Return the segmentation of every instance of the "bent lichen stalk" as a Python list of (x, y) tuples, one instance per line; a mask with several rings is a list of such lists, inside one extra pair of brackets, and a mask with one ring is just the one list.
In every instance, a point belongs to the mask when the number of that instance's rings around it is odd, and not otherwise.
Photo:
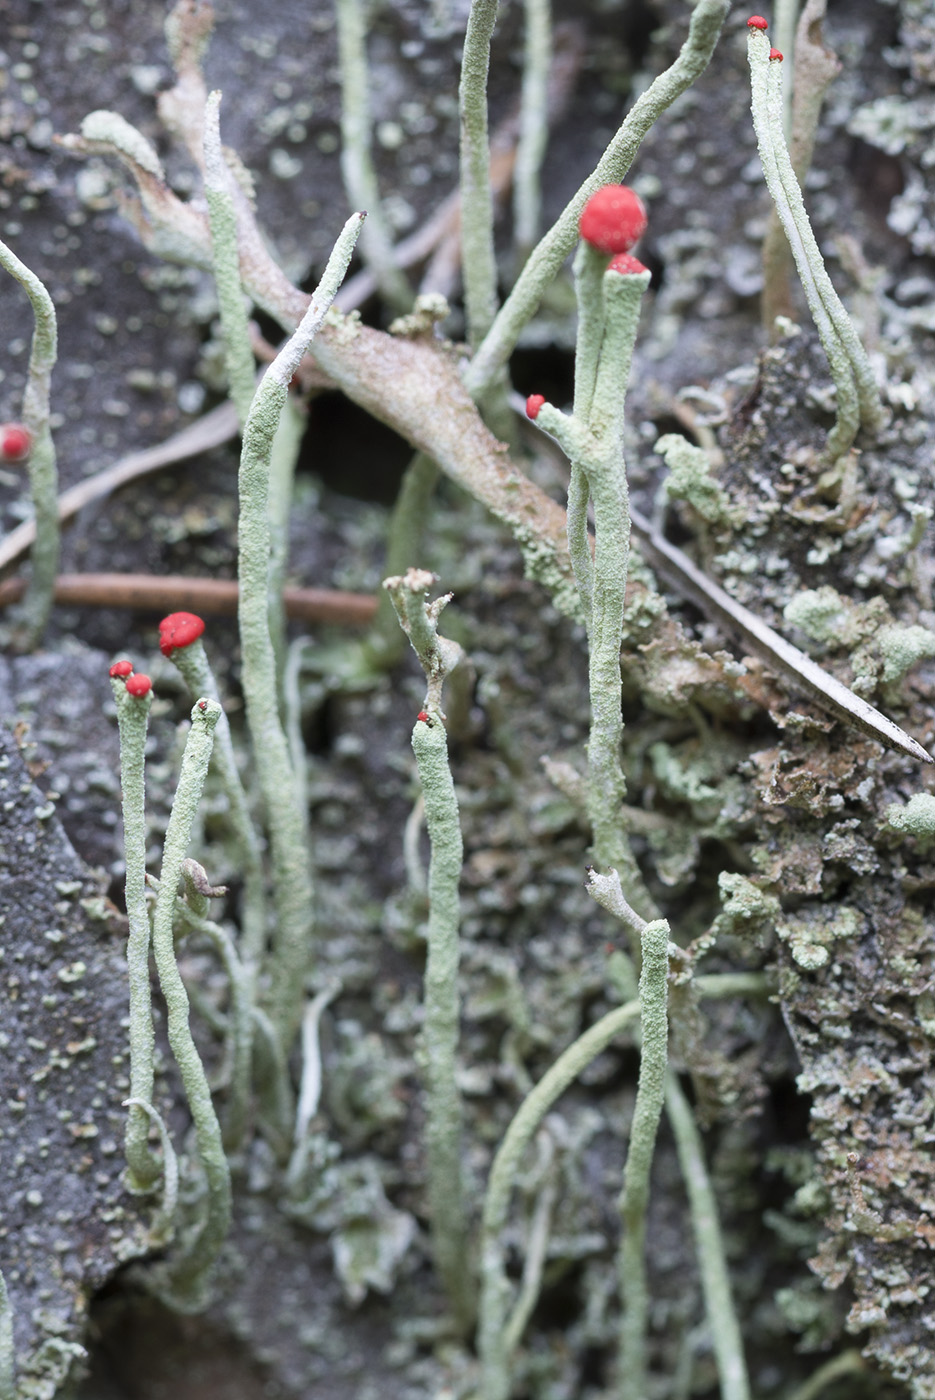
[(484, 1201), (481, 1237), (481, 1283), (478, 1342), (482, 1375), (484, 1400), (507, 1400), (510, 1389), (510, 1356), (506, 1344), (506, 1322), (511, 1292), (505, 1266), (504, 1239), (510, 1200), (523, 1155), (544, 1118), (561, 1095), (587, 1067), (621, 1033), (639, 1020), (640, 1006), (638, 999), (608, 1013), (580, 1036), (559, 1057), (521, 1103), (493, 1160)]
[(321, 325), (344, 276), (360, 231), (363, 215), (355, 214), (347, 221), (301, 323), (268, 368), (256, 392), (244, 430), (239, 477), (239, 618), (246, 710), (270, 835), (277, 927), (272, 953), (270, 999), (273, 1019), (288, 1046), (298, 1028), (313, 931), (313, 885), (305, 819), (278, 705), (276, 659), (270, 632), (268, 606), (268, 580), (270, 549), (269, 470), (272, 448), (292, 376)]
[(783, 134), (781, 56), (774, 58), (765, 29), (750, 21), (748, 25), (748, 57), (750, 69), (753, 119), (764, 176), (790, 246), (815, 325), (827, 357), (837, 396), (837, 420), (827, 440), (828, 457), (835, 459), (850, 450), (860, 426), (874, 431), (882, 427), (884, 412), (869, 361), (853, 325), (829, 277), (809, 219)]
[(57, 360), (57, 320), (51, 297), (41, 280), (0, 239), (0, 265), (21, 284), (30, 302), (35, 321), (22, 408), (22, 422), (32, 440), (28, 469), (35, 524), (35, 538), (30, 553), (31, 573), (22, 608), (27, 644), (32, 645), (41, 637), (51, 610), (60, 554), (60, 528), (58, 510), (58, 479), (50, 419), (51, 374)]
[(207, 1285), (229, 1228), (231, 1216), (231, 1179), (220, 1127), (204, 1067), (192, 1036), (189, 1020), (189, 999), (177, 965), (174, 944), (175, 905), (182, 869), (209, 764), (220, 707), (216, 701), (203, 697), (194, 706), (174, 800), (165, 837), (159, 887), (153, 918), (153, 948), (159, 982), (166, 1005), (168, 1040), (180, 1073), (196, 1133), (198, 1154), (207, 1185), (205, 1217), (180, 1256), (170, 1259), (165, 1270), (166, 1294), (180, 1311), (199, 1310), (204, 1304)]
[(125, 897), (128, 923), (127, 960), (129, 990), (130, 1106), (125, 1133), (125, 1152), (128, 1169), (128, 1185), (132, 1191), (145, 1192), (151, 1190), (164, 1170), (148, 1145), (149, 1115), (137, 1105), (153, 1101), (155, 1040), (152, 1016), (149, 962), (150, 940), (150, 919), (146, 896), (145, 748), (152, 690), (139, 697), (128, 694), (124, 677), (115, 674), (111, 681), (117, 713), (120, 747), (121, 789), (126, 874)]

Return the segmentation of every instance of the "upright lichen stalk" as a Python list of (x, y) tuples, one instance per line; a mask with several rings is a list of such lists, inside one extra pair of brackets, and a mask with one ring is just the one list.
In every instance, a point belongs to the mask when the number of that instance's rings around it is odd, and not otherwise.
[(474, 1318), (475, 1300), (467, 1243), (468, 1237), (462, 1166), (462, 1103), (456, 1077), (460, 1019), (458, 976), (460, 953), (459, 886), (463, 853), (458, 804), (450, 769), (441, 693), (443, 681), (462, 658), (461, 647), (437, 634), (438, 618), (450, 595), (427, 606), (423, 597), (435, 578), (429, 572), (410, 569), (405, 576), (386, 579), (384, 585), (425, 672), (427, 683), (425, 703), (412, 732), (412, 745), (423, 794), (431, 852), (428, 885), (427, 957), (424, 986), (424, 1017), (421, 1059), (426, 1082), (428, 1189), (434, 1257), (459, 1324), (466, 1329)]
[(31, 552), (31, 573), (23, 606), (27, 645), (34, 645), (40, 638), (51, 610), (60, 553), (60, 534), (58, 510), (58, 482), (55, 453), (50, 424), (51, 375), (57, 358), (57, 326), (55, 310), (50, 296), (42, 281), (0, 240), (0, 265), (20, 282), (30, 301), (34, 319), (34, 330), (23, 400), (22, 421), (32, 440), (29, 462), (29, 476), (35, 523), (35, 540)]
[(153, 1103), (155, 1034), (153, 1030), (149, 965), (150, 943), (150, 920), (146, 897), (145, 743), (152, 697), (151, 687), (136, 695), (127, 690), (127, 681), (133, 670), (129, 662), (118, 662), (111, 669), (111, 682), (116, 706), (120, 741), (121, 786), (126, 872), (125, 893), (128, 924), (127, 961), (129, 988), (130, 1091), (132, 1101), (124, 1137), (130, 1189), (144, 1191), (151, 1189), (163, 1170), (148, 1145), (149, 1115), (142, 1105)]
[[(594, 195), (582, 214), (581, 229), (585, 244), (575, 262), (579, 309), (574, 410), (570, 417), (534, 395), (526, 406), (530, 417), (559, 440), (571, 463), (568, 522), (569, 545), (588, 629), (591, 723), (588, 750), (587, 802), (596, 864), (623, 870), (625, 883), (637, 899), (641, 883), (620, 817), (625, 788), (620, 757), (622, 730), (620, 652), (622, 640), (630, 534), (629, 501), (622, 442), (625, 395), (643, 295), (651, 280), (648, 271), (626, 252), (646, 228), (645, 212), (637, 196), (623, 186), (608, 186)], [(587, 531), (587, 500), (593, 503), (595, 531), (593, 565)]]
[(176, 900), (192, 829), (209, 764), (220, 707), (217, 702), (204, 697), (196, 702), (191, 713), (191, 724), (164, 843), (159, 890), (153, 917), (153, 949), (160, 987), (166, 1004), (168, 1040), (182, 1079), (197, 1138), (198, 1155), (204, 1173), (207, 1190), (205, 1215), (195, 1237), (167, 1269), (172, 1301), (181, 1309), (198, 1309), (205, 1304), (204, 1289), (228, 1231), (231, 1215), (231, 1191), (230, 1172), (207, 1077), (189, 1025), (189, 1000), (176, 960), (174, 943)]
[(313, 888), (307, 826), (278, 705), (276, 659), (269, 628), (268, 599), (270, 549), (269, 468), (272, 447), (293, 374), (321, 325), (344, 276), (364, 217), (357, 213), (347, 221), (299, 327), (268, 368), (256, 392), (244, 430), (239, 477), (239, 621), (247, 715), (270, 834), (277, 926), (273, 949), (271, 1003), (275, 1021), (288, 1045), (299, 1026), (305, 977), (310, 965), (313, 918)]

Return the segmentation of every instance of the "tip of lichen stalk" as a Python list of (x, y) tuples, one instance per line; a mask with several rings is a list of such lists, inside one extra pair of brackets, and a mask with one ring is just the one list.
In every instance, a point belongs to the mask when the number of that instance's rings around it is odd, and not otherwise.
[(768, 22), (763, 16), (757, 15), (752, 15), (747, 21), (747, 27), (762, 30), (768, 29)]
[(137, 698), (142, 698), (146, 696), (152, 688), (152, 683), (150, 677), (144, 673), (137, 673), (128, 677), (126, 684), (127, 693)]
[(32, 449), (32, 435), (23, 425), (16, 423), (0, 424), (0, 460), (6, 463), (20, 463), (25, 461), (29, 456)]
[(542, 407), (546, 401), (545, 396), (538, 394), (534, 394), (527, 397), (525, 410), (528, 418), (532, 420), (536, 419)]
[(772, 61), (783, 61), (783, 56), (782, 52), (775, 48), (771, 48), (769, 54), (769, 59)]
[(579, 220), (579, 231), (581, 238), (602, 253), (617, 254), (628, 252), (645, 232), (648, 220), (645, 206), (634, 190), (623, 184), (606, 185), (595, 192), (586, 203)]
[(163, 655), (168, 657), (174, 649), (188, 646), (200, 637), (205, 629), (204, 619), (190, 612), (176, 612), (165, 617), (159, 624), (160, 642), (160, 649)]
[(648, 268), (632, 255), (627, 253), (615, 255), (608, 266), (607, 271), (622, 274), (640, 274), (648, 272)]
[(122, 659), (114, 663), (109, 669), (108, 675), (112, 678), (125, 678), (131, 676), (134, 670), (133, 663), (126, 659)]

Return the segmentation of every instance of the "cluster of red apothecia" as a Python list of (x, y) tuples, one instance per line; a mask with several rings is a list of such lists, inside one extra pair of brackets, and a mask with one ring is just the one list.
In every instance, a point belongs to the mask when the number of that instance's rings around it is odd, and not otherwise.
[[(161, 651), (167, 658), (174, 649), (190, 645), (201, 636), (205, 629), (204, 620), (195, 614), (187, 612), (178, 612), (169, 615), (162, 620), (159, 626)], [(137, 698), (145, 697), (153, 687), (150, 677), (144, 673), (136, 673), (133, 664), (127, 659), (115, 662), (109, 669), (109, 677), (125, 680), (127, 693)]]
[[(623, 184), (610, 184), (598, 189), (588, 200), (579, 219), (578, 227), (581, 238), (597, 251), (610, 256), (607, 271), (623, 275), (641, 274), (649, 270), (630, 251), (646, 230), (648, 220), (644, 204), (634, 190)], [(535, 420), (546, 400), (543, 395), (533, 394), (526, 399), (526, 411), (528, 418)]]

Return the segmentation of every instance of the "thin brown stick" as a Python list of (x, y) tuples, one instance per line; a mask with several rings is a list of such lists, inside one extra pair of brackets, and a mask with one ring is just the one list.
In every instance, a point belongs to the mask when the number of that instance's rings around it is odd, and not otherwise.
[[(236, 615), (239, 588), (236, 581), (182, 576), (156, 576), (141, 574), (89, 573), (60, 575), (56, 581), (54, 597), (56, 603), (64, 605), (134, 609), (161, 613), (183, 610), (212, 615)], [(376, 612), (377, 600), (369, 595), (326, 589), (288, 587), (283, 591), (287, 616), (301, 621), (356, 626), (368, 625)], [(0, 609), (17, 601), (24, 592), (24, 579), (12, 578), (0, 583)]]

